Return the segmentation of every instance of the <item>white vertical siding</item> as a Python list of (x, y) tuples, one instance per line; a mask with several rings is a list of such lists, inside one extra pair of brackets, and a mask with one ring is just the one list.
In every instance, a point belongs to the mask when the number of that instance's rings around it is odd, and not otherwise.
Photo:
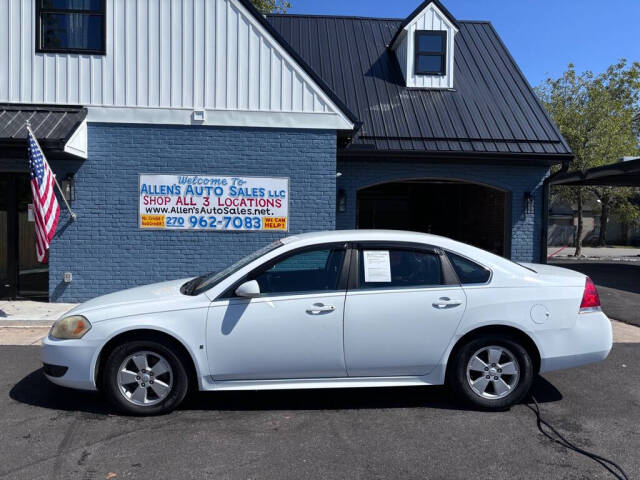
[(327, 96), (237, 0), (106, 0), (106, 55), (48, 54), (35, 53), (34, 37), (35, 17), (34, 0), (0, 0), (0, 29), (0, 102), (23, 103), (72, 104), (98, 108), (157, 109), (257, 112), (330, 114), (349, 124), (345, 117)]
[[(430, 4), (410, 23), (405, 28), (406, 34), (399, 40), (395, 49), (408, 87), (423, 88), (453, 88), (454, 64), (455, 38), (457, 30), (434, 4)], [(415, 33), (418, 30), (447, 31), (446, 75), (415, 75)]]

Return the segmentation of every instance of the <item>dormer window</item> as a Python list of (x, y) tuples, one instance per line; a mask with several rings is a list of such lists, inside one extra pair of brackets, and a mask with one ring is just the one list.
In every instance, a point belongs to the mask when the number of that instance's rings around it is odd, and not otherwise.
[(446, 63), (447, 54), (446, 50), (447, 44), (447, 31), (423, 31), (415, 31), (415, 75), (446, 75)]

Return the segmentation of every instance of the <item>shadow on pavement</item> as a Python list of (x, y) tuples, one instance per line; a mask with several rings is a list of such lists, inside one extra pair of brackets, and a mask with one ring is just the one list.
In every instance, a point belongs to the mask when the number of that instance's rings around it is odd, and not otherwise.
[(97, 392), (80, 391), (61, 387), (53, 384), (44, 376), (42, 368), (34, 371), (22, 379), (10, 390), (9, 395), (13, 400), (30, 405), (49, 409), (67, 411), (80, 411), (98, 414), (110, 414), (112, 410), (103, 397)]
[[(277, 410), (319, 410), (409, 408), (429, 408), (449, 410), (468, 410), (453, 399), (448, 389), (442, 385), (430, 387), (402, 387), (335, 389), (262, 391), (214, 392), (197, 392), (189, 395), (179, 409), (184, 411), (193, 410), (242, 411)], [(41, 368), (21, 379), (11, 390), (9, 394), (13, 400), (33, 406), (55, 410), (74, 411), (106, 415), (116, 413), (100, 393), (69, 389), (52, 384), (44, 376)], [(563, 398), (562, 394), (549, 382), (541, 376), (537, 376), (532, 391), (539, 403), (557, 402)]]
[(592, 278), (596, 285), (624, 291), (632, 293), (640, 294), (640, 261), (637, 265), (628, 263), (614, 262), (600, 262), (596, 263), (584, 262), (573, 262), (559, 261), (554, 263), (554, 265), (580, 272)]

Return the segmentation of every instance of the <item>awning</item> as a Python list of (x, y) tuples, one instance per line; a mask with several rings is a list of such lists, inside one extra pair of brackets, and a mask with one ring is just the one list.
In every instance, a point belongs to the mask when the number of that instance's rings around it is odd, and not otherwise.
[(53, 158), (87, 159), (87, 128), (86, 123), (87, 109), (79, 106), (60, 106), (13, 104), (0, 104), (0, 158), (22, 158), (26, 156), (27, 147), (26, 142), (27, 131), (25, 125), (28, 120), (36, 136), (46, 155)]
[(636, 187), (640, 186), (640, 158), (636, 158), (631, 160), (621, 161), (617, 163), (594, 168), (584, 171), (568, 172), (559, 174), (553, 177), (549, 182), (553, 185), (580, 186), (619, 186)]

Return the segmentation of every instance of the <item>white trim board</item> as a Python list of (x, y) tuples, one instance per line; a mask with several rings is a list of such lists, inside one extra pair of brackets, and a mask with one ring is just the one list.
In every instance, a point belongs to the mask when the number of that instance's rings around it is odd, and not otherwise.
[(178, 110), (174, 109), (150, 108), (101, 107), (88, 107), (87, 121), (93, 123), (123, 123), (146, 124), (189, 125), (276, 128), (338, 130), (349, 130), (353, 127), (339, 116), (333, 113), (241, 111), (233, 110), (204, 110), (204, 121), (194, 120), (194, 111), (189, 109)]
[(87, 121), (85, 119), (74, 132), (64, 146), (64, 151), (71, 154), (85, 159), (88, 158), (88, 140)]

